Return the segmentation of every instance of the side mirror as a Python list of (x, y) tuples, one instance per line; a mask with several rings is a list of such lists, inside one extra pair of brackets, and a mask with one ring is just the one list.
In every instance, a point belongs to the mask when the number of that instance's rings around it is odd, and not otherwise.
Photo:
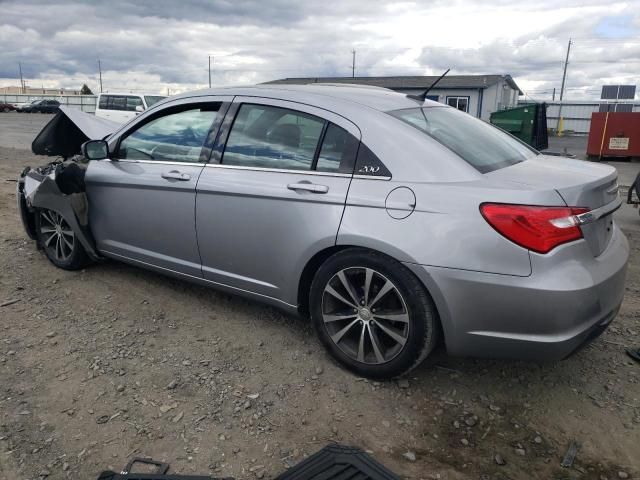
[(109, 158), (109, 151), (107, 142), (103, 140), (91, 140), (82, 144), (81, 148), (81, 152), (84, 157), (88, 160), (100, 160)]
[(138, 112), (142, 112), (144, 111), (144, 107), (142, 105), (138, 105), (135, 107), (135, 111)]

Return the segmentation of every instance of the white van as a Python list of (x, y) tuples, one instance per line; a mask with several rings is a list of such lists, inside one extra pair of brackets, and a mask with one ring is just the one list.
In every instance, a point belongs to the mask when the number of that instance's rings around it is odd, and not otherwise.
[(125, 123), (154, 104), (166, 98), (166, 96), (141, 94), (121, 93), (100, 93), (97, 100), (95, 115), (119, 123)]

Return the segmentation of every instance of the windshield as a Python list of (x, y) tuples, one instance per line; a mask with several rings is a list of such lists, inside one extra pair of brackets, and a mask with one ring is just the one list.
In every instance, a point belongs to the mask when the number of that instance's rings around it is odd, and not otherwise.
[(479, 171), (485, 173), (518, 163), (535, 156), (537, 152), (508, 134), (493, 126), (456, 109), (445, 107), (429, 107), (425, 108), (414, 108), (392, 111), (388, 113), (430, 136), (451, 150)]
[(145, 100), (148, 108), (149, 107), (150, 107), (156, 103), (166, 98), (166, 96), (149, 96), (145, 95)]

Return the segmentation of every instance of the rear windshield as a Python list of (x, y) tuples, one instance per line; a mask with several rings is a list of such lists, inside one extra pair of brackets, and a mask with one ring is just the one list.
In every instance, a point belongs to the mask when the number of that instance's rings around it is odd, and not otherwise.
[(518, 163), (535, 156), (537, 152), (525, 144), (499, 129), (466, 113), (447, 107), (429, 107), (425, 108), (415, 108), (392, 111), (388, 113), (430, 136), (451, 150), (483, 174)]

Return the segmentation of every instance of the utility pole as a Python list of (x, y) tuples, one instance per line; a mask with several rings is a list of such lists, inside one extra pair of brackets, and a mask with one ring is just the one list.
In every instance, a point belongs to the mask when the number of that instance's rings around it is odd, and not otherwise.
[(212, 57), (213, 59), (215, 58), (210, 55), (209, 56), (209, 62), (208, 73), (209, 87), (210, 89), (212, 85), (211, 80), (211, 71)]
[(101, 62), (99, 58), (98, 59), (99, 74), (100, 90), (101, 94), (103, 91), (102, 77), (101, 66)]
[(355, 71), (356, 55), (356, 51), (354, 48), (352, 51), (352, 78), (355, 78)]
[(22, 71), (21, 64), (21, 62), (19, 62), (19, 71), (20, 77), (21, 93), (24, 94), (25, 92), (25, 88)]
[(560, 94), (559, 100), (562, 101), (564, 92), (566, 76), (567, 70), (570, 50), (572, 43), (571, 38), (568, 43), (566, 57), (564, 64), (564, 67), (562, 80)]
[(552, 96), (552, 101), (555, 101), (556, 89), (554, 86)]
[(563, 74), (560, 92), (559, 98), (560, 102), (558, 114), (558, 122), (556, 128), (556, 134), (560, 136), (562, 132), (559, 131), (562, 119), (562, 103), (565, 86), (566, 76), (571, 45), (572, 45), (571, 39), (569, 39), (567, 48), (566, 57), (564, 64)]

